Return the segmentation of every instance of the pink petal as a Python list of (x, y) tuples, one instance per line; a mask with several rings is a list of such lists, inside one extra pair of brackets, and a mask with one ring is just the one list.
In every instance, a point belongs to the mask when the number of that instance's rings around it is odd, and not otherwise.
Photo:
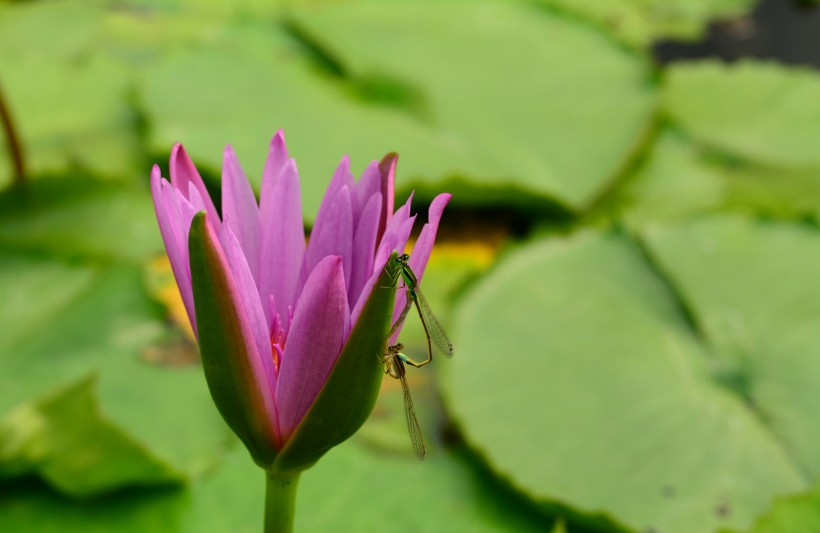
[(409, 216), (413, 194), (411, 194), (405, 204), (393, 215), (381, 240), (372, 264), (372, 273), (359, 295), (352, 312), (352, 321), (355, 323), (367, 298), (375, 282), (393, 251), (403, 253), (404, 247), (411, 233), (416, 216)]
[[(434, 244), (439, 223), (444, 209), (452, 197), (449, 193), (442, 193), (435, 198), (428, 209), (428, 222), (424, 226), (413, 248), (408, 264), (416, 276), (420, 287), (422, 278)], [(406, 291), (401, 290), (396, 294), (396, 298), (393, 317), (393, 321), (397, 320), (406, 303)], [(400, 326), (389, 341), (395, 343), (402, 328)]]
[[(374, 264), (374, 271), (372, 275), (365, 283), (358, 297), (354, 307), (351, 313), (351, 325), (356, 323), (363, 308), (382, 270), (386, 264), (386, 261), (381, 261), (383, 262)], [(392, 287), (381, 287), (382, 290), (396, 290)]]
[(378, 237), (381, 238), (393, 215), (395, 190), (395, 172), (398, 158), (398, 154), (391, 152), (384, 156), (379, 164), (379, 168), (381, 175), (381, 191), (382, 197), (385, 201), (383, 208), (383, 215), (379, 227)]
[(229, 144), (224, 151), (222, 178), (222, 194), (223, 222), (228, 223), (235, 233), (255, 280), (259, 280), (259, 265), (260, 228), (258, 208), (253, 191), (231, 146)]
[(395, 249), (401, 253), (412, 229), (412, 221), (410, 224), (410, 232), (407, 231), (407, 224), (408, 220), (414, 221), (416, 216), (410, 217), (410, 207), (413, 197), (412, 192), (403, 206), (399, 208), (391, 218), (384, 233), (381, 237), (374, 260), (374, 268), (382, 268), (378, 265), (383, 265)]
[[(205, 210), (207, 214), (207, 204), (193, 183), (189, 183), (187, 194), (187, 198), (190, 204), (192, 205), (196, 212)], [(220, 223), (218, 219), (211, 219), (209, 216), (209, 222), (216, 228), (218, 228)]]
[(355, 216), (354, 222), (358, 222), (358, 216), (362, 211), (366, 205), (375, 194), (381, 194), (381, 174), (378, 161), (372, 161), (366, 168), (361, 177), (356, 183), (353, 189), (354, 211)]
[[(189, 318), (194, 314), (194, 301), (190, 270), (188, 242), (188, 237), (192, 221), (197, 211), (193, 207), (179, 190), (172, 187), (166, 187), (167, 194), (166, 201), (178, 215), (177, 233), (179, 241), (179, 248), (181, 261), (183, 261), (187, 283), (179, 286), (180, 293), (187, 309), (192, 309)], [(195, 333), (198, 333), (198, 328), (192, 324)]]
[[(185, 150), (182, 144), (177, 143), (172, 150), (169, 167), (171, 182), (175, 188), (180, 190), (190, 198), (189, 192), (192, 187), (196, 189), (201, 199), (203, 204), (201, 208), (207, 212), (209, 220), (212, 224), (217, 224), (220, 218), (201, 177), (192, 161)], [(201, 206), (197, 206), (198, 210)]]
[(298, 174), (295, 162), (291, 159), (282, 168), (278, 177), (272, 183), (267, 175), (266, 180), (273, 185), (263, 190), (268, 192), (262, 197), (261, 218), (262, 243), (260, 252), (262, 268), (259, 275), (259, 288), (262, 298), (276, 295), (276, 312), (282, 320), (287, 319), (287, 309), (295, 304), (305, 253), (305, 238), (300, 196), (300, 187)]
[(236, 291), (231, 297), (243, 311), (251, 334), (255, 342), (258, 354), (267, 377), (269, 390), (275, 394), (275, 370), (271, 342), (271, 333), (260, 298), (247, 261), (237, 238), (229, 224), (224, 222), (220, 234), (220, 239), (225, 255), (236, 285)]
[[(253, 400), (254, 412), (247, 415), (254, 420), (255, 431), (270, 433), (264, 436), (275, 445), (281, 444), (275, 400), (275, 377), (270, 342), (262, 343), (260, 339), (267, 326), (259, 327), (261, 314), (257, 308), (259, 303), (248, 266), (242, 254), (238, 240), (226, 224), (222, 226), (223, 240), (229, 249), (224, 249), (212, 224), (208, 223), (206, 215), (204, 238), (211, 252), (210, 257), (214, 262), (211, 266), (211, 275), (222, 277), (226, 293), (212, 294), (215, 298), (230, 302), (228, 311), (229, 323), (224, 324), (233, 328), (230, 333), (238, 337), (243, 350), (236, 353), (210, 354), (234, 359), (225, 360), (226, 365), (237, 369), (235, 374), (245, 378), (240, 386), (250, 388), (254, 390), (236, 390), (235, 392)], [(221, 310), (215, 309), (212, 314), (219, 315)], [(215, 396), (214, 401), (219, 405), (219, 401)], [(215, 376), (218, 380), (224, 376)]]
[(350, 329), (350, 320), (341, 257), (331, 256), (323, 259), (310, 274), (297, 304), (284, 352), (279, 374), (277, 402), (282, 434), (285, 439), (292, 433), (314, 401), (323, 386), (339, 355)]
[(328, 256), (337, 255), (341, 257), (343, 262), (344, 272), (347, 278), (346, 283), (349, 283), (349, 277), (352, 267), (353, 225), (350, 189), (345, 185), (337, 193), (335, 198), (330, 202), (323, 203), (324, 215), (321, 221), (317, 218), (307, 246), (305, 257), (305, 266), (303, 270), (303, 279), (307, 277), (307, 273), (312, 271), (318, 263)]
[(265, 196), (269, 196), (269, 190), (276, 181), (286, 163), (290, 160), (285, 141), (284, 132), (280, 129), (271, 140), (267, 157), (263, 173), (261, 192), (260, 196), (264, 199)]
[[(187, 260), (187, 239), (182, 241), (179, 236), (183, 222), (178, 209), (169, 205), (169, 197), (173, 198), (174, 190), (171, 184), (161, 178), (159, 166), (155, 165), (152, 170), (150, 182), (153, 200), (162, 237), (176, 281), (180, 291), (187, 314), (195, 335), (197, 331), (191, 284), (190, 267)], [(184, 243), (185, 254), (183, 258), (181, 243)]]
[(381, 207), (382, 201), (380, 193), (375, 193), (363, 209), (354, 233), (352, 259), (352, 270), (350, 274), (350, 285), (348, 296), (351, 307), (356, 303), (367, 280), (372, 273), (378, 227), (382, 211)]
[(366, 168), (354, 190), (354, 223), (358, 224), (360, 214), (372, 196), (380, 193), (384, 204), (377, 230), (377, 240), (381, 239), (393, 214), (394, 203), (395, 169), (398, 156), (394, 153), (389, 153), (379, 162), (374, 161)]
[(327, 188), (313, 225), (314, 228), (325, 225), (325, 219), (334, 214), (336, 210), (335, 203), (341, 190), (346, 187), (349, 191), (353, 189), (354, 185), (353, 177), (350, 171), (349, 158), (344, 156), (337, 168), (332, 179)]
[(452, 195), (448, 193), (441, 193), (432, 202), (428, 211), (428, 222), (424, 225), (414, 246), (408, 264), (416, 275), (419, 280), (421, 280), (433, 248), (440, 220), (443, 213), (444, 209), (451, 199)]

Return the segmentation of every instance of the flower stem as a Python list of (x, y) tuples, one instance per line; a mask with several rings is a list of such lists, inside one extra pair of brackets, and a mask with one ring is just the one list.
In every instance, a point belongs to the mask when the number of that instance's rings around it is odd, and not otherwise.
[(275, 472), (266, 472), (267, 483), (266, 488), (265, 515), (265, 533), (289, 533), (293, 531), (293, 527), (295, 510), (296, 494), (300, 472), (286, 474)]

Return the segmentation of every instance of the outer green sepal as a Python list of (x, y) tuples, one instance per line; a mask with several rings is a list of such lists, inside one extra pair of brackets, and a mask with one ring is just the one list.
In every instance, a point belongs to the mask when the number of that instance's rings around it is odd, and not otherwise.
[(214, 402), (225, 421), (243, 442), (259, 466), (269, 468), (276, 458), (275, 434), (270, 417), (266, 411), (258, 374), (254, 374), (253, 361), (259, 357), (248, 324), (241, 321), (244, 314), (238, 307), (237, 288), (214, 230), (207, 222), (205, 212), (201, 211), (193, 218), (188, 239), (192, 283), (201, 357), (207, 383)]
[(392, 286), (397, 266), (397, 254), (393, 253), (375, 284), (341, 353), (323, 388), (291, 438), (281, 451), (273, 465), (272, 470), (282, 472), (303, 470), (311, 466), (330, 449), (353, 435), (367, 419), (375, 404), (383, 374), (383, 366), (379, 363), (385, 353), (386, 339), (391, 323), (396, 291)]

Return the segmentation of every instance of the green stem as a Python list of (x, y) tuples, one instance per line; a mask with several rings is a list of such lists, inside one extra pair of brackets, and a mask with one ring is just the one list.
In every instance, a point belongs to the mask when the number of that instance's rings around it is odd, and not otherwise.
[(296, 494), (300, 472), (285, 474), (274, 472), (266, 472), (267, 483), (266, 488), (265, 515), (265, 533), (289, 533), (293, 531), (293, 527), (295, 510)]

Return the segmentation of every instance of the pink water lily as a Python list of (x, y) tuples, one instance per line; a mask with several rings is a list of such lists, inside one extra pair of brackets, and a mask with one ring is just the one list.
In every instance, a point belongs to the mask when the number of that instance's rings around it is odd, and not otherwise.
[[(152, 169), (151, 186), (160, 229), (189, 319), (200, 343), (207, 380), (217, 407), (260, 465), (268, 467), (297, 431), (333, 371), (371, 293), (382, 290), (377, 281), (393, 251), (402, 253), (413, 228), (415, 216), (410, 214), (410, 200), (394, 211), (394, 176), (397, 156), (391, 154), (368, 165), (358, 182), (354, 180), (347, 157), (342, 158), (327, 189), (307, 244), (303, 227), (299, 178), (295, 161), (289, 156), (281, 130), (271, 142), (263, 174), (259, 204), (231, 146), (225, 148), (222, 173), (222, 205), (221, 218), (196, 168), (180, 143), (173, 148), (170, 160), (170, 183), (162, 177), (157, 166)], [(420, 278), (430, 256), (439, 221), (450, 194), (441, 194), (433, 201), (411, 257), (410, 265)]]

